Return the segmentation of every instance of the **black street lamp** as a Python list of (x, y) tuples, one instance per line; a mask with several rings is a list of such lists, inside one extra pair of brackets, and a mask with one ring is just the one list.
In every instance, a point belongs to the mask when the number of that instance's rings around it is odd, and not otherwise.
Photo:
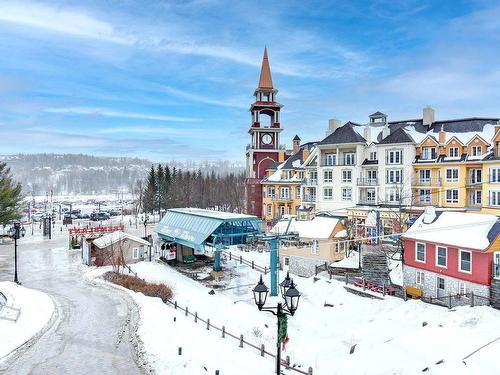
[(15, 283), (20, 284), (18, 280), (17, 254), (17, 240), (25, 236), (26, 231), (24, 227), (18, 222), (15, 222), (10, 229), (9, 234), (14, 240), (14, 251), (15, 249), (14, 255), (15, 257), (14, 262), (15, 260), (14, 281)]
[(277, 317), (277, 344), (276, 367), (276, 374), (281, 374), (281, 348), (280, 343), (283, 341), (286, 334), (281, 332), (282, 325), (286, 325), (286, 316), (288, 315), (293, 316), (297, 309), (301, 293), (296, 289), (293, 281), (287, 272), (287, 276), (280, 285), (282, 296), (285, 302), (285, 304), (278, 302), (276, 307), (268, 307), (264, 306), (266, 301), (269, 290), (263, 281), (261, 275), (259, 282), (253, 289), (254, 299), (256, 304), (260, 311), (270, 312)]

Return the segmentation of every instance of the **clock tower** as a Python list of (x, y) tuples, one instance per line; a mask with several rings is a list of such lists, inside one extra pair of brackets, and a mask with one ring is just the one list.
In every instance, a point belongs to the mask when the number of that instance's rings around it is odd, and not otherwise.
[(280, 133), (283, 130), (280, 125), (280, 112), (282, 105), (275, 101), (278, 91), (273, 85), (270, 67), (266, 48), (264, 53), (260, 75), (259, 83), (254, 93), (255, 101), (250, 108), (252, 120), (248, 132), (251, 138), (251, 143), (247, 146), (246, 155), (246, 184), (245, 188), (246, 196), (247, 213), (262, 217), (262, 187), (260, 183), (264, 176), (268, 167), (272, 164), (279, 161), (283, 161), (285, 153), (284, 147), (280, 146)]

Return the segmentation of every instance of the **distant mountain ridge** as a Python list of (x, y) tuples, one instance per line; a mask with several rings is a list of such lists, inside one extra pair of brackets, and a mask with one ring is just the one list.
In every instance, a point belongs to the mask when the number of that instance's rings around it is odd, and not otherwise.
[[(125, 157), (106, 157), (81, 154), (64, 154), (43, 153), (39, 154), (28, 154), (0, 155), (0, 161), (4, 161), (11, 168), (14, 178), (21, 183), (25, 194), (43, 195), (51, 191), (55, 194), (107, 194), (122, 191), (129, 192), (136, 181), (145, 178), (152, 164), (157, 164), (145, 159)], [(214, 171), (218, 174), (239, 173), (243, 172), (243, 166), (235, 162), (221, 160), (217, 161), (171, 161), (161, 164), (180, 169), (193, 171), (201, 169), (203, 173), (210, 173)]]

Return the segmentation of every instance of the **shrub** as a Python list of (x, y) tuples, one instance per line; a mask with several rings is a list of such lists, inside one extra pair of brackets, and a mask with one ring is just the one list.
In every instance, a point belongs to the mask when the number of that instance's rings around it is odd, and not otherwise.
[(136, 292), (140, 292), (147, 296), (156, 297), (160, 298), (164, 302), (166, 302), (173, 297), (173, 293), (170, 287), (164, 284), (149, 283), (142, 279), (134, 276), (120, 274), (116, 272), (107, 272), (102, 276), (105, 280), (124, 287), (128, 289), (132, 290)]

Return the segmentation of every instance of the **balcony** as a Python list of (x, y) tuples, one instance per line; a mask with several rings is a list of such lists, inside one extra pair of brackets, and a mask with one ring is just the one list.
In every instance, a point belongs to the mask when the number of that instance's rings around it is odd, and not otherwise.
[(309, 186), (317, 186), (318, 184), (318, 180), (316, 179), (305, 179), (303, 183), (304, 185)]
[(414, 178), (413, 181), (413, 186), (440, 186), (442, 185), (442, 181), (441, 178)]
[(304, 202), (309, 202), (313, 203), (316, 202), (316, 195), (306, 195), (308, 194), (304, 195), (303, 199), (301, 200)]
[(346, 162), (347, 161), (343, 160), (322, 159), (321, 158), (320, 166), (324, 167), (337, 166), (349, 166), (353, 167), (356, 165), (356, 161), (350, 161), (346, 163)]
[(276, 195), (271, 199), (274, 201), (282, 201), (280, 202), (291, 201), (292, 199), (293, 198), (289, 195)]
[(377, 178), (358, 178), (357, 181), (357, 185), (360, 186), (378, 186), (379, 184), (379, 182)]
[(373, 197), (374, 198), (368, 197), (363, 197), (359, 198), (359, 204), (364, 205), (376, 205), (377, 203), (376, 199)]

